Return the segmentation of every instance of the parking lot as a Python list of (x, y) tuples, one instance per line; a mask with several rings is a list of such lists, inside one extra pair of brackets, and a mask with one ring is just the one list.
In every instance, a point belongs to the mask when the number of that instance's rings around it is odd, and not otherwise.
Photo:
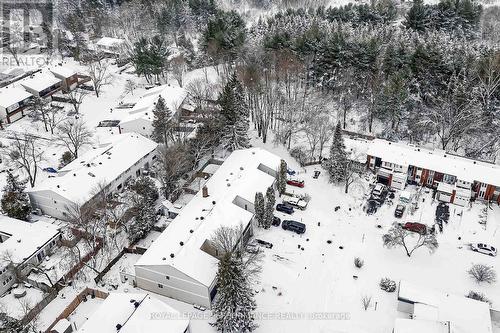
[[(478, 203), (466, 208), (450, 205), (448, 223), (443, 222), (443, 232), (436, 231), (439, 247), (432, 255), (425, 248), (417, 249), (410, 259), (401, 248), (386, 249), (382, 243), (382, 235), (396, 222), (403, 223), (410, 222), (421, 223), (431, 228), (435, 223), (438, 202), (433, 200), (431, 190), (408, 186), (403, 194), (404, 213), (401, 218), (395, 217), (395, 210), (400, 201), (401, 191), (395, 191), (393, 197), (388, 193), (384, 201), (373, 214), (369, 215), (364, 210), (373, 185), (367, 178), (351, 186), (349, 194), (345, 194), (343, 186), (332, 186), (323, 172), (317, 179), (313, 179), (315, 167), (308, 167), (296, 176), (305, 180), (304, 188), (287, 186), (287, 191), (299, 195), (306, 195), (310, 197), (306, 210), (296, 210), (291, 216), (277, 211), (276, 216), (282, 219), (292, 219), (305, 224), (307, 229), (304, 234), (299, 234), (274, 226), (267, 230), (256, 229), (256, 238), (272, 243), (272, 248), (262, 248), (265, 255), (263, 271), (257, 290), (258, 312), (271, 313), (300, 313), (306, 317), (317, 314), (338, 313), (337, 320), (311, 320), (305, 319), (275, 322), (279, 319), (264, 319), (259, 321), (259, 332), (273, 331), (284, 332), (292, 328), (301, 327), (304, 331), (325, 332), (390, 332), (394, 324), (394, 319), (400, 315), (396, 309), (397, 294), (381, 291), (378, 285), (381, 278), (388, 277), (396, 281), (404, 279), (424, 286), (464, 295), (473, 290), (482, 292), (493, 301), (493, 306), (500, 306), (500, 289), (498, 285), (478, 285), (465, 273), (472, 263), (485, 263), (499, 269), (498, 258), (470, 251), (469, 243), (480, 241), (498, 245), (499, 238), (497, 230), (499, 226), (500, 210), (497, 206), (488, 209), (487, 224), (480, 223), (485, 205)], [(362, 296), (372, 296), (372, 304), (367, 311), (363, 310), (361, 300)], [(366, 264), (360, 269), (355, 267), (353, 261), (356, 256), (362, 258)], [(411, 193), (412, 201), (406, 201), (407, 193)], [(347, 313), (349, 319), (339, 315)]]

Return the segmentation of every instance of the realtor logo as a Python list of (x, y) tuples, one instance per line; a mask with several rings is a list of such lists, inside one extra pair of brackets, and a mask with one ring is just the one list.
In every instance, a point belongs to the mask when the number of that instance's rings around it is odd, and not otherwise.
[(54, 8), (52, 0), (0, 0), (0, 23), (1, 43), (2, 41), (1, 49), (4, 65), (7, 58), (13, 59), (12, 65), (21, 65), (19, 62), (27, 56), (39, 54), (48, 48), (53, 49), (55, 46), (55, 40), (53, 37)]

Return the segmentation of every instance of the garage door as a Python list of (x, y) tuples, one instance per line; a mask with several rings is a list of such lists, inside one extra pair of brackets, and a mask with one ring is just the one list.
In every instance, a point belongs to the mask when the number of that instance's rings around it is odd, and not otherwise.
[(453, 203), (460, 206), (466, 206), (468, 204), (469, 200), (468, 198), (460, 196), (456, 196)]
[(451, 200), (451, 194), (445, 193), (443, 192), (439, 192), (438, 196), (438, 200), (441, 201), (446, 202), (450, 202)]

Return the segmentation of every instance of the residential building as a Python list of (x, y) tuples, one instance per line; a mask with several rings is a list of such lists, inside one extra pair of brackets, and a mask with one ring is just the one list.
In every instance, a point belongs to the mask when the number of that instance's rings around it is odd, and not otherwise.
[(434, 150), (407, 144), (390, 142), (385, 140), (374, 139), (367, 152), (367, 159), (368, 167), (376, 173), (378, 182), (392, 186), (396, 178), (399, 186), (401, 181), (425, 186), (436, 189), (436, 199), (464, 206), (472, 199), (494, 200), (500, 203), (500, 166), (495, 164), (471, 159), (451, 154), (442, 150)]
[(24, 110), (33, 96), (25, 90), (19, 87), (8, 86), (4, 88), (0, 89), (0, 121), (9, 124), (21, 118), (25, 115)]
[(200, 305), (209, 308), (217, 290), (216, 281), (217, 264), (221, 255), (215, 248), (211, 240), (215, 231), (221, 227), (242, 228), (242, 235), (239, 241), (245, 243), (253, 234), (252, 223), (254, 216), (254, 199), (257, 192), (265, 193), (268, 187), (273, 186), (280, 161), (279, 157), (265, 150), (257, 148), (234, 151), (208, 180), (202, 189), (180, 212), (135, 264), (135, 275), (122, 275), (122, 278), (143, 289), (188, 303)]
[(116, 56), (118, 56), (123, 53), (123, 49), (125, 45), (125, 40), (123, 39), (108, 37), (103, 37), (97, 41), (96, 44), (97, 50), (101, 52)]
[(126, 117), (119, 123), (121, 133), (132, 132), (138, 133), (147, 137), (151, 136), (153, 129), (153, 125), (152, 125), (154, 118), (153, 112), (160, 97), (164, 99), (166, 105), (172, 114), (172, 118), (177, 118), (182, 105), (187, 96), (187, 91), (181, 87), (173, 86), (167, 84), (150, 89), (142, 95)]
[(25, 276), (55, 249), (61, 237), (61, 233), (58, 227), (52, 224), (40, 221), (32, 223), (19, 220), (0, 215), (0, 256), (3, 258), (0, 261), (0, 295), (6, 292), (16, 282), (16, 273)]
[(114, 333), (118, 332), (123, 333), (135, 333), (139, 332), (156, 333), (190, 333), (189, 320), (164, 302), (149, 295), (144, 293), (110, 293), (99, 307), (82, 325), (76, 332), (79, 333)]
[(42, 213), (63, 220), (69, 220), (77, 207), (88, 204), (94, 196), (104, 189), (110, 193), (120, 192), (129, 181), (140, 176), (144, 170), (148, 170), (156, 158), (156, 143), (138, 134), (132, 133), (114, 135), (108, 142), (96, 145), (90, 150), (63, 168), (59, 170), (56, 176), (45, 180), (28, 191), (33, 209), (40, 209)]
[(74, 89), (78, 86), (78, 76), (77, 72), (73, 69), (69, 67), (60, 65), (59, 65), (50, 69), (50, 70), (54, 76), (62, 81), (62, 90), (66, 92), (67, 92)]
[(28, 78), (21, 81), (20, 80), (20, 84), (30, 93), (34, 96), (44, 98), (49, 97), (53, 94), (62, 89), (62, 80), (49, 73), (44, 71), (34, 74)]
[(450, 333), (459, 332), (492, 333), (492, 322), (491, 318), (490, 307), (488, 303), (468, 298), (464, 296), (435, 291), (430, 289), (424, 288), (402, 280), (399, 285), (398, 298), (398, 311), (407, 318), (396, 318), (393, 333)]

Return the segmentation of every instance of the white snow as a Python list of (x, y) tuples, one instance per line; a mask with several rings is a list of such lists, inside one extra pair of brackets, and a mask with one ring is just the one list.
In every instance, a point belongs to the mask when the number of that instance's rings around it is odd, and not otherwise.
[(6, 87), (1, 89), (0, 90), (0, 106), (6, 109), (16, 104), (17, 103), (19, 103), (32, 96), (30, 93), (23, 89), (19, 87)]
[[(80, 333), (113, 333), (117, 332), (117, 324), (122, 325), (120, 333), (136, 333), (140, 332), (157, 333), (163, 332), (176, 333), (184, 333), (189, 324), (189, 320), (180, 317), (180, 313), (165, 303), (147, 294), (133, 293), (110, 293), (109, 295), (99, 307), (81, 327), (77, 332)], [(136, 309), (134, 302), (138, 302), (139, 304)]]
[[(0, 215), (0, 253), (9, 253), (9, 259), (16, 264), (22, 263), (33, 255), (48, 242), (60, 233), (58, 227), (52, 224), (40, 221), (32, 223), (26, 222)], [(0, 262), (2, 266), (9, 263), (4, 262)]]
[(93, 196), (93, 192), (99, 184), (103, 184), (107, 185), (126, 172), (131, 167), (145, 156), (155, 151), (157, 147), (156, 143), (138, 134), (130, 133), (112, 136), (107, 143), (94, 146), (92, 150), (81, 156), (60, 170), (58, 177), (48, 178), (28, 191), (34, 193), (41, 191), (52, 191), (58, 194), (74, 203), (85, 203)]
[(55, 76), (59, 76), (65, 78), (69, 78), (77, 73), (74, 68), (68, 66), (60, 65), (56, 65), (58, 66), (51, 67), (50, 70)]
[(43, 71), (33, 75), (33, 76), (23, 80), (19, 83), (28, 89), (32, 89), (34, 91), (40, 92), (56, 84), (61, 83), (61, 79), (57, 78), (49, 72)]
[[(164, 265), (170, 265), (207, 286), (211, 285), (215, 277), (218, 259), (200, 249), (204, 242), (211, 239), (216, 229), (222, 226), (233, 227), (246, 226), (253, 217), (252, 213), (235, 204), (234, 201), (238, 196), (253, 205), (255, 192), (265, 192), (267, 188), (274, 183), (274, 177), (260, 170), (259, 166), (263, 164), (272, 170), (276, 170), (280, 161), (278, 157), (265, 150), (257, 148), (234, 151), (205, 185), (208, 189), (209, 196), (205, 199), (200, 192), (184, 207), (180, 213), (169, 225), (162, 234), (149, 248), (135, 266)], [(185, 245), (180, 245), (181, 240)], [(172, 253), (175, 258), (170, 258)]]
[(125, 43), (125, 40), (117, 38), (107, 37), (103, 37), (96, 42), (96, 45), (100, 46), (109, 47), (116, 47), (121, 45)]
[(427, 288), (423, 288), (415, 284), (404, 281), (400, 281), (398, 298), (415, 303), (413, 311), (413, 320), (418, 321), (422, 320), (426, 321), (431, 320), (441, 322), (449, 322), (453, 332), (491, 333), (492, 329), (489, 304), (487, 303), (468, 298), (462, 295), (455, 295), (451, 293), (439, 292)]
[(395, 143), (379, 139), (375, 139), (371, 143), (367, 153), (371, 156), (382, 158), (383, 161), (400, 165), (407, 166), (411, 165), (422, 168), (454, 176), (463, 181), (467, 181), (471, 182), (475, 181), (496, 186), (500, 186), (500, 166), (495, 164), (487, 163), (449, 154), (449, 153), (439, 150), (432, 150), (402, 143)]

